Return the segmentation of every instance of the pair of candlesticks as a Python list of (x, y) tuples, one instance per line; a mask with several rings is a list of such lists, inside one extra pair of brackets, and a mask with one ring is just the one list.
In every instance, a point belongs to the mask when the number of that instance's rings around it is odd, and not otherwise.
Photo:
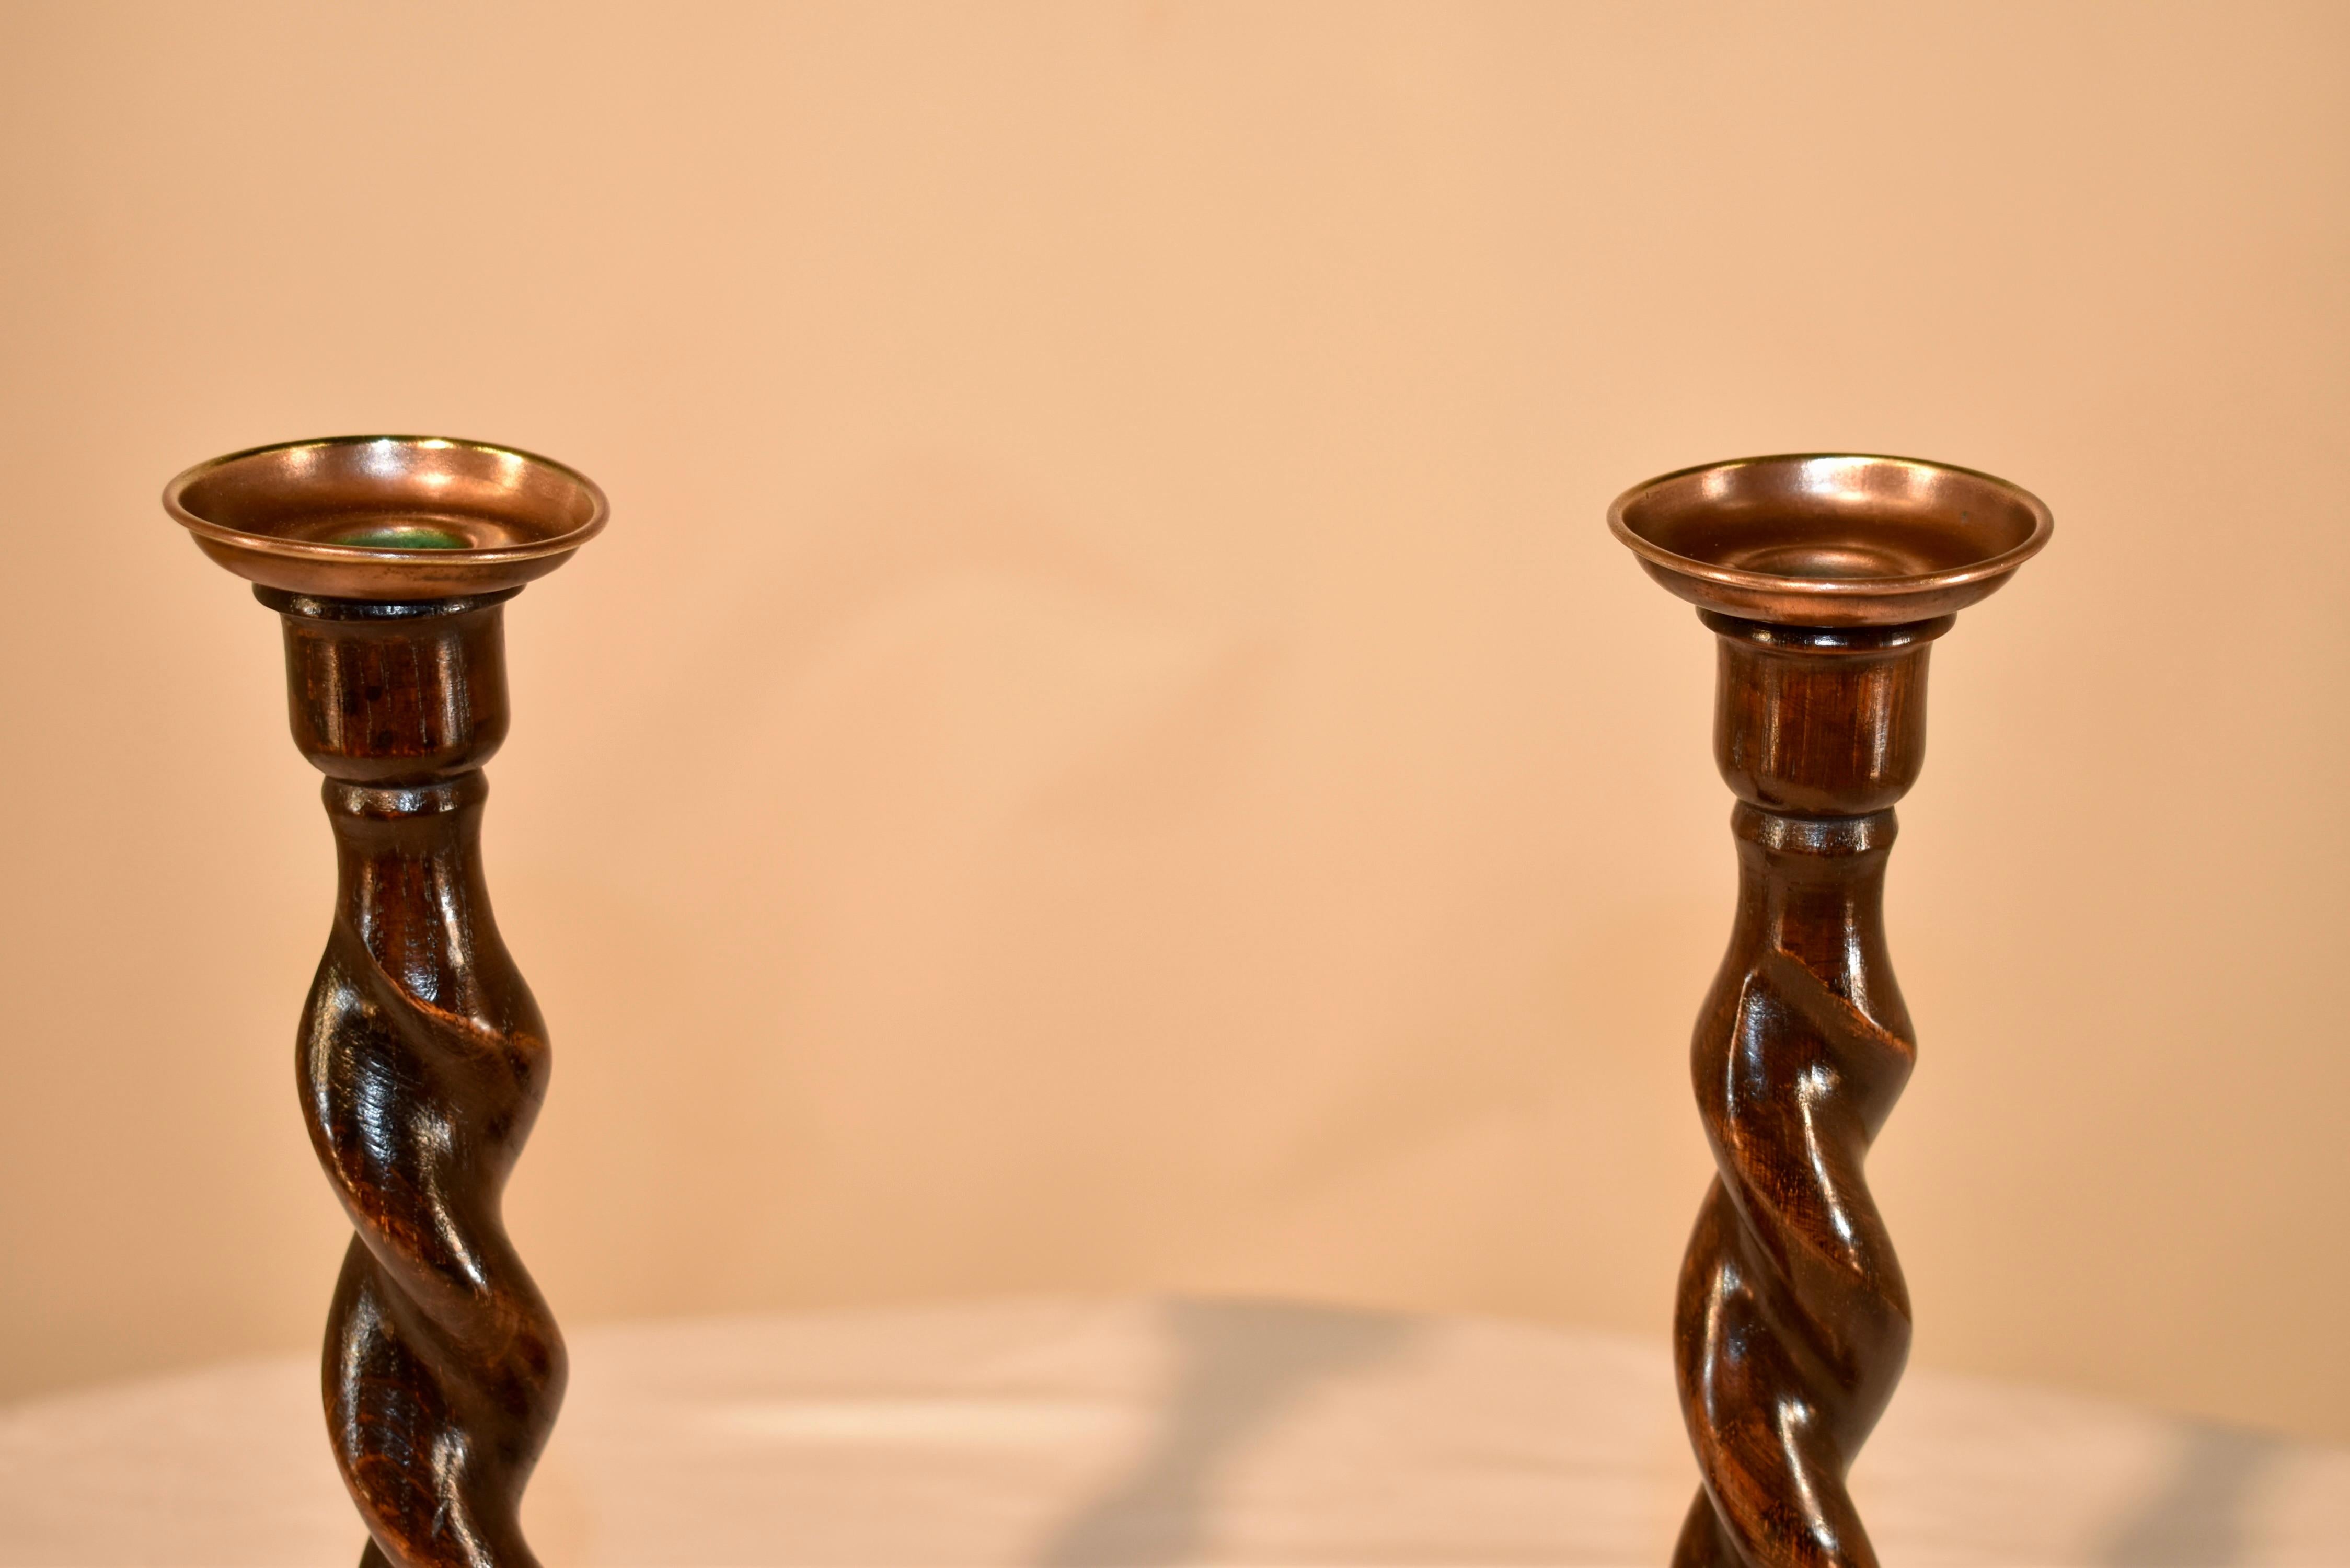
[[(290, 443), (234, 453), (186, 471), (165, 489), (165, 508), (282, 618), (296, 743), (319, 770), (340, 866), (337, 916), (297, 1034), (297, 1071), (314, 1146), (356, 1229), (329, 1313), (324, 1398), (337, 1460), (370, 1535), (363, 1566), (507, 1568), (536, 1564), (517, 1522), (520, 1494), (555, 1420), (567, 1364), (556, 1324), (502, 1228), (500, 1192), (545, 1095), (549, 1051), (539, 1011), (494, 927), (477, 852), (486, 763), (507, 731), (501, 606), (601, 530), (608, 503), (593, 482), (554, 461), (476, 441), (369, 436)], [(1950, 465), (1877, 456), (1807, 454), (1742, 460), (1673, 472), (1627, 491), (1608, 510), (1610, 529), (1719, 639), (1716, 759), (1732, 790), (1741, 890), (1729, 951), (1694, 1032), (1692, 1077), (1718, 1169), (1682, 1264), (1673, 1334), (1679, 1391), (1702, 1481), (1675, 1550), (1675, 1568), (1874, 1568), (1875, 1557), (1846, 1486), (1848, 1467), (1887, 1402), (1906, 1360), (1911, 1321), (1905, 1283), (1862, 1176), (1864, 1157), (1914, 1064), (1914, 1035), (1887, 956), (1880, 900), (1897, 803), (1922, 764), (1929, 645), (2048, 541), (2053, 519), (2037, 498), (1996, 478)]]

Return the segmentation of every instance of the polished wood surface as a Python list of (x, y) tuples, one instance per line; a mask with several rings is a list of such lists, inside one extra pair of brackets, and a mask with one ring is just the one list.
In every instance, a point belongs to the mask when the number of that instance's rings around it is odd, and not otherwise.
[(335, 1455), (372, 1537), (365, 1564), (523, 1566), (535, 1563), (516, 1518), (523, 1488), (550, 1431), (565, 1383), (564, 1348), (552, 1314), (506, 1239), (499, 1196), (545, 1096), (550, 1058), (544, 1023), (493, 921), (478, 850), (487, 761), (507, 732), (500, 595), (419, 604), (382, 604), (304, 597), (265, 587), (255, 593), (284, 618), (292, 729), (304, 755), (328, 775), (323, 794), (340, 867), (336, 919), (299, 1029), (297, 1069), (314, 1147), (356, 1230), (330, 1310), (324, 1360), (325, 1399)]
[(1771, 627), (1705, 614), (1721, 640), (1716, 758), (1739, 799), (1731, 821), (1740, 864), (1740, 898), (1729, 950), (1693, 1035), (1691, 1074), (1718, 1171), (1688, 1249), (1675, 1306), (1676, 1362), (1686, 1417), (1707, 1484), (1690, 1513), (1674, 1561), (1682, 1568), (1875, 1563), (1844, 1478), (1884, 1408), (1905, 1364), (1911, 1332), (1908, 1296), (1888, 1238), (1862, 1176), (1866, 1152), (1906, 1082), (1915, 1058), (1914, 1033), (1887, 954), (1881, 894), (1896, 824), (1892, 805), (1915, 781), (1923, 754), (1926, 676), (1931, 639), (1950, 623), (1835, 632)]
[(1609, 510), (1610, 527), (1656, 580), (1691, 604), (1718, 639), (1715, 758), (1731, 790), (1741, 888), (1731, 942), (1691, 1040), (1692, 1081), (1717, 1171), (1685, 1255), (1675, 1310), (1675, 1362), (1685, 1421), (1703, 1480), (1674, 1549), (1675, 1568), (1874, 1568), (1877, 1559), (1846, 1485), (1850, 1466), (1888, 1403), (1908, 1356), (1912, 1322), (1907, 1286), (1863, 1174), (1866, 1157), (1915, 1064), (1916, 1041), (1887, 955), (1881, 905), (1898, 802), (1924, 763), (1928, 658), (1959, 609), (1988, 597), (2049, 541), (2054, 519), (2039, 499), (1987, 473), (1907, 458), (1808, 453), (1740, 460), (1668, 473), (1624, 493)]

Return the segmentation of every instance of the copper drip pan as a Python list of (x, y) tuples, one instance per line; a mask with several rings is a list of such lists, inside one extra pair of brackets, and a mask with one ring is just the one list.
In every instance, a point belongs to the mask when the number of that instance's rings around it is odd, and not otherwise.
[(467, 441), (420, 436), (357, 436), (290, 442), (229, 454), (191, 468), (167, 484), (162, 504), (209, 556), (230, 570), (263, 586), (318, 597), (415, 602), (511, 589), (552, 570), (602, 528), (609, 508), (594, 483), (560, 463), (523, 452)]
[(2048, 541), (2054, 524), (2046, 504), (2026, 491), (1982, 472), (1912, 459), (1857, 454), (1790, 454), (1742, 459), (1679, 471), (1648, 481), (1619, 496), (1607, 511), (1610, 528), (1661, 585), (1690, 603), (1742, 619), (1823, 628), (1897, 625), (1948, 616), (1989, 596)]

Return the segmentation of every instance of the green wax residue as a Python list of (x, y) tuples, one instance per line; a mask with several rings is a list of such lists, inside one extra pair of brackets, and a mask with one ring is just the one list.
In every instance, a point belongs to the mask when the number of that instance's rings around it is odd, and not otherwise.
[(336, 534), (327, 541), (331, 544), (369, 548), (428, 550), (460, 549), (470, 547), (467, 539), (445, 528), (422, 524), (399, 523), (365, 526)]

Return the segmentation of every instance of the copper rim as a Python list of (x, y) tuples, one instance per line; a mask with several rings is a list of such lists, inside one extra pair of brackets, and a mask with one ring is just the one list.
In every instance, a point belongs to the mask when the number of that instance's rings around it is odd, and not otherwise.
[(1655, 477), (1623, 493), (1607, 508), (1610, 530), (1661, 584), (1690, 603), (1740, 618), (1818, 626), (1891, 625), (1943, 616), (1985, 597), (2048, 542), (2054, 527), (2051, 511), (2036, 495), (1995, 476), (1951, 464), (1879, 454), (1816, 452), (1768, 455), (1694, 466)]
[[(545, 575), (603, 529), (609, 504), (598, 484), (568, 465), (520, 449), (458, 438), (411, 435), (358, 435), (273, 443), (225, 454), (187, 469), (165, 485), (162, 505), (214, 561), (263, 586), (328, 597), (418, 599), (494, 591)], [(346, 537), (318, 537), (321, 529), (338, 529)]]

